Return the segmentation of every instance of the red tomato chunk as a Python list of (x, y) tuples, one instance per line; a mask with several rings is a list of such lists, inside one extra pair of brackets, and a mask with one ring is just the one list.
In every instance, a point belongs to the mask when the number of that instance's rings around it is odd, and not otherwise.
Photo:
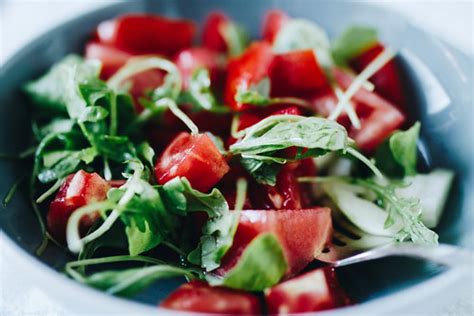
[(229, 167), (225, 159), (220, 153), (210, 138), (205, 134), (192, 135), (182, 131), (165, 150), (155, 166), (155, 175), (157, 180), (160, 184), (164, 184), (172, 179), (176, 177), (186, 177), (190, 182), (193, 188), (203, 192), (207, 191), (211, 188), (229, 171)]
[(215, 11), (210, 13), (207, 17), (203, 27), (202, 38), (202, 42), (203, 46), (211, 50), (222, 52), (226, 52), (228, 48), (224, 37), (222, 32), (223, 32), (225, 28), (231, 21), (224, 13), (219, 11)]
[[(65, 242), (65, 233), (67, 222), (70, 216), (76, 209), (85, 205), (103, 200), (105, 200), (107, 192), (110, 188), (109, 184), (96, 173), (88, 173), (82, 170), (68, 176), (66, 180), (51, 203), (47, 217), (47, 222), (48, 230), (58, 241)], [(84, 216), (81, 220), (81, 230), (85, 231), (92, 226), (99, 216), (98, 212), (88, 216)]]
[(277, 314), (277, 315), (309, 312), (325, 310), (349, 304), (349, 300), (338, 284), (333, 268), (321, 268), (301, 275), (279, 284), (265, 291), (265, 296), (269, 314)]
[(105, 21), (99, 24), (97, 31), (98, 40), (102, 43), (132, 54), (159, 54), (171, 56), (183, 49), (191, 46), (196, 30), (195, 23), (185, 20), (171, 19), (154, 15), (138, 14), (131, 14), (118, 17), (117, 19)]
[(262, 39), (271, 43), (273, 42), (277, 34), (284, 25), (290, 20), (289, 16), (285, 13), (279, 10), (270, 10), (266, 13), (262, 27)]
[(299, 50), (281, 54), (276, 54), (270, 67), (271, 88), (273, 96), (291, 96), (304, 94), (308, 92), (313, 92), (319, 88), (327, 86), (327, 81), (324, 72), (318, 63), (317, 58), (313, 50)]
[(225, 103), (234, 110), (239, 111), (251, 108), (253, 107), (251, 106), (239, 103), (234, 99), (239, 89), (247, 89), (251, 86), (258, 83), (268, 75), (269, 67), (273, 59), (273, 54), (271, 45), (265, 42), (255, 42), (241, 55), (231, 60), (228, 65), (228, 71), (226, 84), (224, 94)]
[(246, 210), (242, 211), (233, 245), (223, 259), (222, 264), (217, 273), (222, 275), (235, 266), (244, 250), (252, 240), (260, 234), (269, 232), (275, 234), (282, 246), (289, 267), (287, 275), (294, 275), (300, 271), (322, 251), (330, 236), (332, 227), (331, 217), (329, 208), (313, 208), (311, 209), (287, 210)]
[(183, 285), (176, 290), (159, 305), (165, 308), (183, 311), (187, 311), (205, 313), (228, 314), (245, 314), (249, 315), (254, 314), (261, 314), (262, 310), (259, 299), (254, 295), (246, 292), (217, 287), (212, 287), (205, 283), (200, 281), (193, 281)]

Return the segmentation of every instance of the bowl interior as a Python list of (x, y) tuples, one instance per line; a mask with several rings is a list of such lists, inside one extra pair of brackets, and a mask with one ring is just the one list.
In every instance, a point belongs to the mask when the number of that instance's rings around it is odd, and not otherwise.
[[(31, 142), (31, 129), (28, 111), (28, 101), (21, 90), (23, 84), (39, 75), (60, 58), (71, 52), (81, 53), (83, 45), (94, 27), (101, 21), (126, 12), (151, 12), (172, 16), (189, 18), (201, 23), (209, 11), (217, 9), (221, 10), (243, 25), (256, 38), (259, 34), (261, 19), (268, 8), (281, 8), (292, 16), (306, 18), (317, 21), (333, 38), (351, 24), (369, 25), (377, 28), (383, 41), (399, 51), (398, 60), (402, 68), (404, 83), (409, 91), (410, 105), (413, 109), (412, 116), (422, 122), (422, 143), (420, 149), (425, 165), (430, 168), (441, 167), (452, 169), (456, 172), (456, 181), (440, 225), (437, 229), (441, 242), (451, 243), (473, 248), (473, 198), (470, 192), (473, 182), (473, 131), (472, 58), (453, 48), (434, 36), (418, 28), (399, 15), (380, 8), (361, 3), (299, 0), (276, 1), (268, 0), (253, 1), (249, 0), (207, 0), (195, 1), (178, 0), (174, 1), (137, 1), (115, 4), (80, 17), (48, 32), (17, 53), (0, 71), (0, 152), (17, 152), (26, 148)], [(392, 258), (340, 270), (339, 274), (343, 284), (355, 299), (362, 302), (392, 293), (416, 283), (442, 271), (440, 267), (416, 261), (397, 258)], [(22, 248), (33, 256), (41, 237), (37, 220), (31, 209), (25, 189), (21, 189), (8, 207), (0, 212), (0, 225), (2, 230)], [(17, 179), (28, 176), (30, 163), (0, 160), (0, 171), (3, 176), (0, 182), (0, 194), (6, 192)], [(171, 280), (158, 283), (135, 298), (140, 301), (154, 304), (182, 281)], [(49, 246), (44, 254), (38, 259), (54, 269), (61, 270), (70, 256), (56, 246)]]

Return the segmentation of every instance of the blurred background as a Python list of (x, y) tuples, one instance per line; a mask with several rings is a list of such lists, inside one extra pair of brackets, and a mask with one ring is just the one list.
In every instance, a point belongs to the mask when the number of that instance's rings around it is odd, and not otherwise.
[[(51, 28), (75, 16), (108, 4), (121, 1), (115, 0), (0, 0), (0, 66), (19, 49), (37, 36)], [(474, 1), (469, 0), (457, 1), (426, 0), (422, 1), (398, 0), (380, 1), (366, 0), (380, 6), (384, 6), (400, 12), (408, 17), (414, 23), (446, 40), (458, 48), (471, 55), (474, 51)], [(29, 280), (15, 272), (14, 264), (2, 253), (2, 242), (0, 238), (0, 315), (40, 315), (45, 316), (69, 314), (74, 311), (68, 311), (42, 292), (40, 288), (29, 282)], [(466, 293), (455, 305), (446, 306), (443, 310), (435, 311), (430, 311), (427, 303), (427, 315), (470, 315), (474, 309), (472, 293)]]

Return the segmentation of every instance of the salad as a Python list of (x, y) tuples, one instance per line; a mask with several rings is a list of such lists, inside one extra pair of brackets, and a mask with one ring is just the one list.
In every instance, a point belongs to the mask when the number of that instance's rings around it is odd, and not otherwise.
[(198, 28), (195, 22), (146, 14), (129, 14), (99, 24), (86, 44), (83, 55), (69, 55), (55, 64), (43, 76), (24, 85), (31, 100), (32, 126), (36, 144), (21, 157), (34, 157), (29, 195), (45, 237), (37, 250), (40, 256), (49, 242), (68, 251), (72, 256), (63, 271), (76, 281), (115, 295), (133, 296), (163, 278), (185, 277), (186, 282), (158, 304), (165, 308), (197, 312), (239, 314), (283, 314), (324, 310), (354, 303), (339, 285), (334, 268), (321, 264), (331, 242), (345, 243), (332, 233), (342, 222), (365, 236), (377, 236), (378, 245), (406, 242), (436, 246), (438, 237), (432, 229), (437, 226), (453, 179), (452, 171), (436, 169), (421, 175), (416, 153), (421, 124), (408, 119), (411, 108), (393, 49), (381, 42), (373, 28), (354, 25), (331, 42), (323, 29), (313, 21), (291, 17), (278, 10), (269, 10), (263, 20), (261, 36), (251, 40), (243, 28), (221, 12), (210, 12), (200, 31), (200, 41), (196, 41)]

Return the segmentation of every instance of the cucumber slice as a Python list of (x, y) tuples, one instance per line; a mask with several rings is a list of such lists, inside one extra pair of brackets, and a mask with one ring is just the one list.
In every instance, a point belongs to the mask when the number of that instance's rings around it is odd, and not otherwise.
[(454, 176), (452, 171), (444, 169), (436, 169), (428, 174), (421, 174), (411, 177), (406, 177), (405, 179), (410, 185), (405, 188), (397, 189), (396, 193), (401, 197), (415, 197), (420, 199), (422, 210), (421, 221), (429, 228), (433, 228), (437, 226), (441, 217), (446, 201), (447, 200)]
[(394, 237), (400, 230), (403, 226), (401, 220), (396, 217), (394, 225), (384, 229), (384, 224), (387, 218), (387, 212), (370, 201), (365, 198), (369, 194), (367, 190), (359, 186), (353, 185), (340, 181), (323, 182), (321, 186), (326, 193), (330, 197), (340, 210), (347, 218), (351, 222), (360, 229), (367, 233), (380, 236)]

